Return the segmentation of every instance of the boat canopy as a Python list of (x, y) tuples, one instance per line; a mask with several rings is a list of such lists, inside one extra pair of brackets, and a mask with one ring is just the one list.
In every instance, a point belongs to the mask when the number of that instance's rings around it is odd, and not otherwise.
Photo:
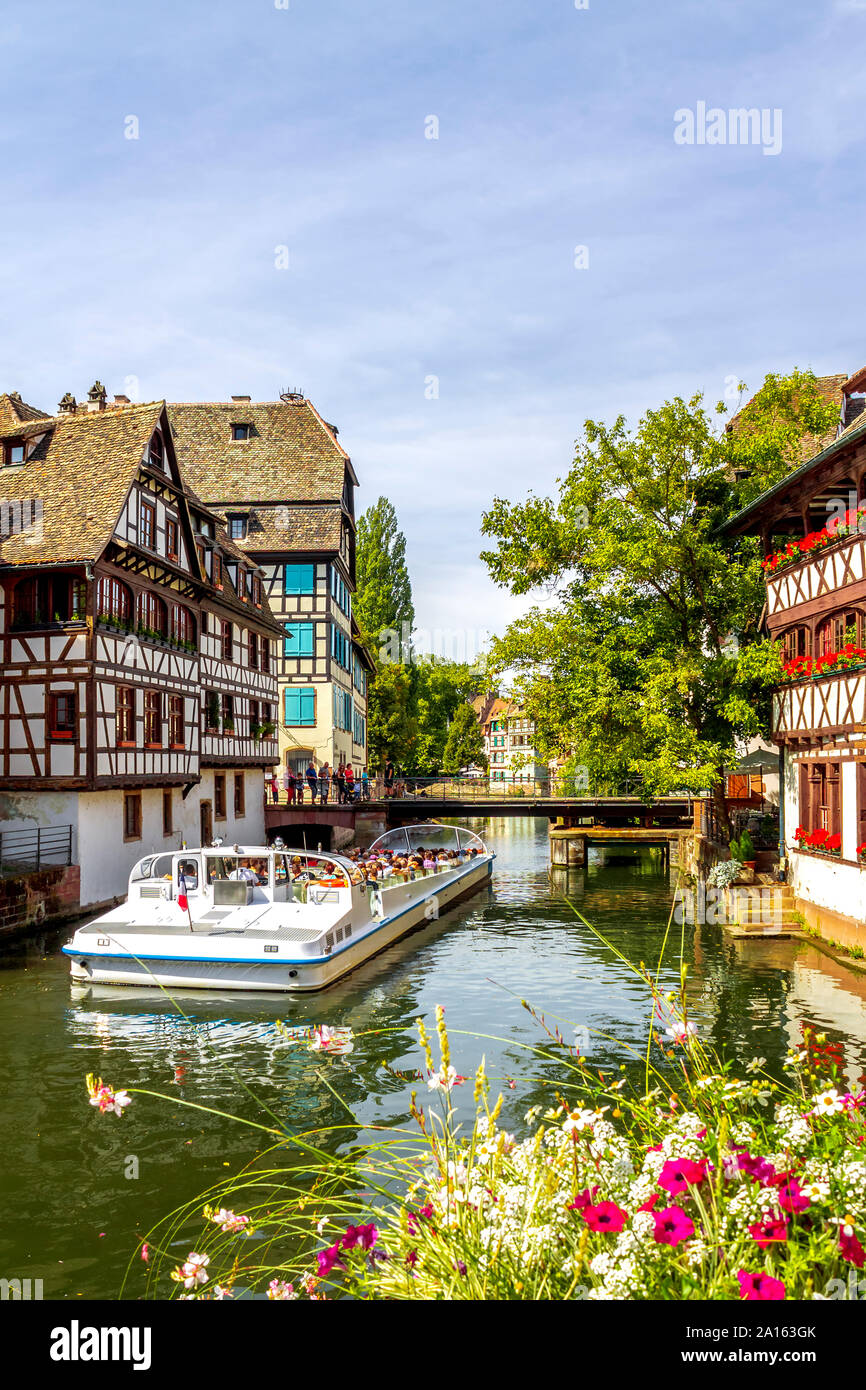
[(473, 848), (480, 854), (487, 853), (486, 847), (478, 835), (463, 827), (434, 823), (416, 824), (395, 828), (380, 836), (370, 847), (370, 853), (389, 851), (399, 854), (411, 854), (423, 848), (433, 851), (454, 850), (464, 853)]

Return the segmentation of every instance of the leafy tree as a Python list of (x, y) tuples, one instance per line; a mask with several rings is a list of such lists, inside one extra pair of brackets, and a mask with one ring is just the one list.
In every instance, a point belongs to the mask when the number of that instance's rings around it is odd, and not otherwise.
[(587, 419), (574, 462), (555, 499), (532, 496), (517, 505), (497, 498), (483, 519), (482, 530), (496, 545), (482, 555), (496, 583), (519, 595), (544, 585), (549, 598), (508, 628), (491, 652), (494, 669), (513, 671), (515, 697), (536, 722), (539, 753), (571, 755), (597, 780), (640, 774), (649, 794), (711, 787), (724, 820), (723, 769), (737, 757), (737, 744), (768, 729), (771, 687), (781, 672), (777, 648), (760, 637), (764, 584), (756, 541), (721, 537), (718, 526), (783, 469), (778, 453), (783, 443), (789, 460), (796, 461), (796, 441), (829, 427), (829, 412), (812, 374), (769, 378), (732, 431), (715, 429), (699, 394), (687, 402), (678, 397), (646, 413), (632, 433), (621, 416), (611, 427)]
[(445, 748), (451, 722), (469, 697), (477, 693), (481, 677), (470, 665), (431, 656), (417, 663), (415, 669), (415, 684), (418, 728), (418, 741), (414, 766), (419, 773), (430, 775), (440, 771), (444, 765)]
[(372, 766), (381, 769), (390, 757), (399, 767), (413, 767), (418, 738), (418, 724), (413, 708), (413, 697), (411, 668), (401, 663), (379, 662), (374, 685), (368, 687), (368, 708), (367, 723), (368, 755)]
[(356, 589), (353, 608), (364, 641), (373, 654), (376, 666), (368, 687), (368, 754), (373, 765), (381, 766), (387, 758), (404, 767), (413, 765), (418, 736), (417, 704), (413, 668), (405, 664), (411, 657), (411, 634), (415, 619), (411, 585), (405, 557), (405, 537), (398, 529), (396, 513), (390, 501), (382, 497), (358, 519), (356, 563)]
[(483, 734), (472, 705), (464, 702), (457, 709), (449, 729), (444, 751), (443, 764), (445, 771), (450, 774), (456, 774), (464, 767), (474, 764), (478, 766), (486, 766), (486, 758), (484, 753)]
[(401, 634), (404, 622), (410, 637), (414, 622), (414, 609), (410, 579), (405, 556), (405, 537), (398, 527), (395, 509), (386, 497), (381, 497), (359, 518), (357, 530), (355, 615), (365, 637), (377, 651), (384, 630), (391, 629)]

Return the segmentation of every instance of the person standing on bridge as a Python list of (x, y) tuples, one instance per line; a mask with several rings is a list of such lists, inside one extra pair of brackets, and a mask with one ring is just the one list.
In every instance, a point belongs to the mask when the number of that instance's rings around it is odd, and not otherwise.
[(388, 800), (393, 794), (395, 771), (393, 763), (390, 758), (385, 762), (384, 775), (384, 796)]
[(325, 762), (322, 766), (319, 773), (319, 779), (320, 805), (327, 805), (331, 778), (329, 762)]
[(370, 801), (370, 785), (368, 773), (366, 766), (362, 768), (360, 779), (360, 787), (361, 799), (364, 801)]
[(313, 760), (311, 759), (306, 770), (306, 780), (310, 791), (311, 801), (315, 802), (317, 791), (317, 784), (318, 782), (316, 769)]
[(346, 804), (351, 804), (355, 799), (355, 780), (353, 767), (348, 763), (344, 770), (344, 795)]

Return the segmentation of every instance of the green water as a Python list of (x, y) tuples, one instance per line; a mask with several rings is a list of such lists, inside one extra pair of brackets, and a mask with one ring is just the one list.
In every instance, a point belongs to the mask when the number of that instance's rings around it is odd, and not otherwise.
[[(470, 1074), (484, 1052), (491, 1077), (504, 1085), (506, 1127), (521, 1132), (524, 1113), (562, 1073), (555, 1057), (539, 1061), (524, 1049), (546, 1038), (519, 1001), (522, 996), (547, 1016), (591, 1029), (591, 1059), (600, 1065), (630, 1060), (646, 1043), (647, 1001), (639, 980), (567, 909), (562, 888), (610, 941), (633, 959), (656, 963), (670, 907), (673, 882), (653, 850), (614, 863), (593, 852), (587, 869), (549, 879), (545, 821), (506, 819), (476, 824), (497, 852), (493, 886), (396, 946), (323, 995), (300, 999), (192, 993), (183, 997), (184, 1018), (158, 991), (71, 987), (58, 939), (45, 949), (0, 959), (0, 1277), (42, 1278), (45, 1298), (115, 1297), (136, 1242), (160, 1217), (246, 1164), (257, 1148), (251, 1131), (230, 1121), (139, 1096), (120, 1118), (100, 1115), (88, 1104), (84, 1076), (93, 1071), (116, 1087), (141, 1087), (254, 1119), (266, 1118), (238, 1083), (241, 1077), (292, 1130), (343, 1122), (347, 1114), (316, 1074), (322, 1067), (361, 1125), (406, 1122), (410, 1085), (381, 1066), (407, 1071), (420, 1065), (413, 1020), (445, 1004), (457, 1070)], [(779, 1076), (785, 1051), (807, 1021), (845, 1044), (846, 1067), (853, 1080), (866, 1066), (866, 983), (802, 942), (732, 941), (716, 926), (687, 930), (690, 1009), (705, 1038), (743, 1063), (760, 1054)], [(275, 1021), (350, 1025), (357, 1034), (384, 1030), (359, 1039), (348, 1064), (321, 1061), (300, 1048), (288, 1048)], [(671, 936), (664, 966), (673, 985), (679, 972), (679, 931)], [(142, 1292), (138, 1263), (128, 1296)], [(462, 1106), (472, 1105), (467, 1086), (454, 1094)]]

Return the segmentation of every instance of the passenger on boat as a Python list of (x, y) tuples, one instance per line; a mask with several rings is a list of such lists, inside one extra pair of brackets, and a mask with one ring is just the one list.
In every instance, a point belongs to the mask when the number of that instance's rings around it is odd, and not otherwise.
[(236, 869), (230, 872), (228, 876), (230, 880), (239, 881), (246, 881), (256, 885), (260, 883), (260, 878), (248, 862), (240, 863)]

